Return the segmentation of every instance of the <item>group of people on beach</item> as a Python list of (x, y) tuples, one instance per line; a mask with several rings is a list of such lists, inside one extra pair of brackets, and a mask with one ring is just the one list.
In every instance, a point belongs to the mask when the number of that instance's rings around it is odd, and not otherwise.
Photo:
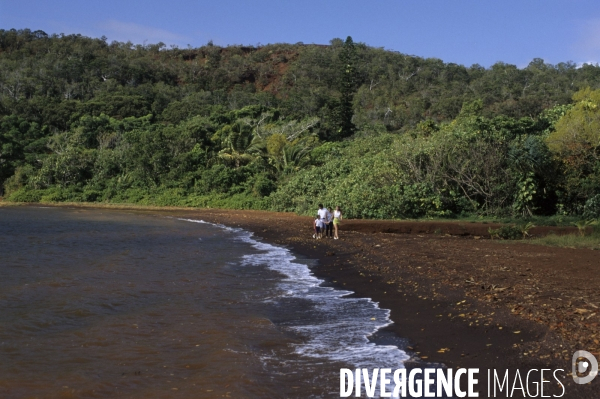
[(318, 207), (317, 216), (313, 223), (314, 227), (314, 231), (313, 238), (320, 239), (323, 237), (323, 232), (325, 232), (325, 237), (336, 239), (339, 239), (338, 232), (338, 228), (342, 219), (342, 213), (339, 206), (337, 206), (334, 212), (331, 207), (327, 208), (322, 205), (324, 204), (319, 204)]

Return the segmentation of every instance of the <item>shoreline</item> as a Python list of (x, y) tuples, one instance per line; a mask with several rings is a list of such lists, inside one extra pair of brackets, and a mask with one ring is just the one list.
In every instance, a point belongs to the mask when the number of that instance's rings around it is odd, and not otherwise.
[[(276, 212), (125, 206), (96, 206), (85, 204), (43, 204), (43, 206), (59, 206), (122, 210), (200, 218), (209, 222), (244, 228), (266, 242), (286, 247), (296, 254), (319, 261), (311, 271), (329, 285), (354, 292), (353, 296), (370, 298), (382, 308), (389, 309), (393, 324), (383, 329), (409, 341), (408, 350), (425, 362), (442, 363), (451, 368), (479, 368), (482, 373), (487, 369), (529, 370), (535, 368), (565, 369), (565, 375), (570, 372), (570, 358), (575, 350), (584, 349), (599, 357), (597, 307), (600, 303), (597, 252), (590, 250), (557, 248), (518, 243), (510, 245), (479, 238), (476, 234), (462, 235), (428, 234), (414, 228), (405, 233), (407, 223), (391, 221), (342, 221), (339, 240), (313, 240), (311, 218)], [(563, 381), (567, 390), (564, 397), (594, 398), (600, 383), (596, 380), (589, 385), (577, 386), (568, 375)], [(583, 272), (584, 278), (574, 279), (564, 275), (565, 264), (570, 264), (575, 278)], [(473, 231), (487, 230), (490, 225), (472, 224)], [(380, 232), (393, 228), (395, 223), (398, 231)], [(482, 379), (480, 387), (487, 386)]]

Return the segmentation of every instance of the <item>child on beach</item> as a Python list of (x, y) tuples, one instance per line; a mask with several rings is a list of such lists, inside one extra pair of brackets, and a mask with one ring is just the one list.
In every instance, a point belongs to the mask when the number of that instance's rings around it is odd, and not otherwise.
[(324, 225), (323, 221), (321, 220), (320, 216), (316, 216), (318, 217), (314, 220), (313, 226), (314, 224), (314, 229), (315, 233), (313, 234), (313, 238), (320, 239), (322, 236), (322, 232)]

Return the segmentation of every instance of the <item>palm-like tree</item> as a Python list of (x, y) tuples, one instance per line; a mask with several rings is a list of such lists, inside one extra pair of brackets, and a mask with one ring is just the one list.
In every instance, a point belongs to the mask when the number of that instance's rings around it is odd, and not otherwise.
[(253, 134), (244, 130), (242, 123), (236, 123), (237, 129), (234, 128), (224, 129), (224, 135), (221, 142), (223, 148), (218, 152), (217, 157), (221, 160), (228, 164), (233, 165), (238, 168), (251, 162), (256, 158), (251, 148), (253, 138)]
[(288, 173), (297, 171), (308, 164), (310, 159), (309, 155), (313, 147), (307, 140), (304, 140), (293, 144), (289, 144), (283, 147), (281, 157), (276, 160), (276, 169), (282, 173)]

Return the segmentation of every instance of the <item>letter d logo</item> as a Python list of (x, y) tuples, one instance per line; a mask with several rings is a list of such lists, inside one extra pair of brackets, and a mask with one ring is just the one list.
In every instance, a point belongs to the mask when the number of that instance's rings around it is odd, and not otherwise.
[[(598, 363), (595, 357), (590, 353), (586, 351), (580, 350), (574, 353), (572, 360), (572, 375), (575, 383), (580, 384), (586, 384), (592, 381), (598, 374)], [(586, 376), (578, 376), (580, 375), (584, 375), (589, 372)]]

